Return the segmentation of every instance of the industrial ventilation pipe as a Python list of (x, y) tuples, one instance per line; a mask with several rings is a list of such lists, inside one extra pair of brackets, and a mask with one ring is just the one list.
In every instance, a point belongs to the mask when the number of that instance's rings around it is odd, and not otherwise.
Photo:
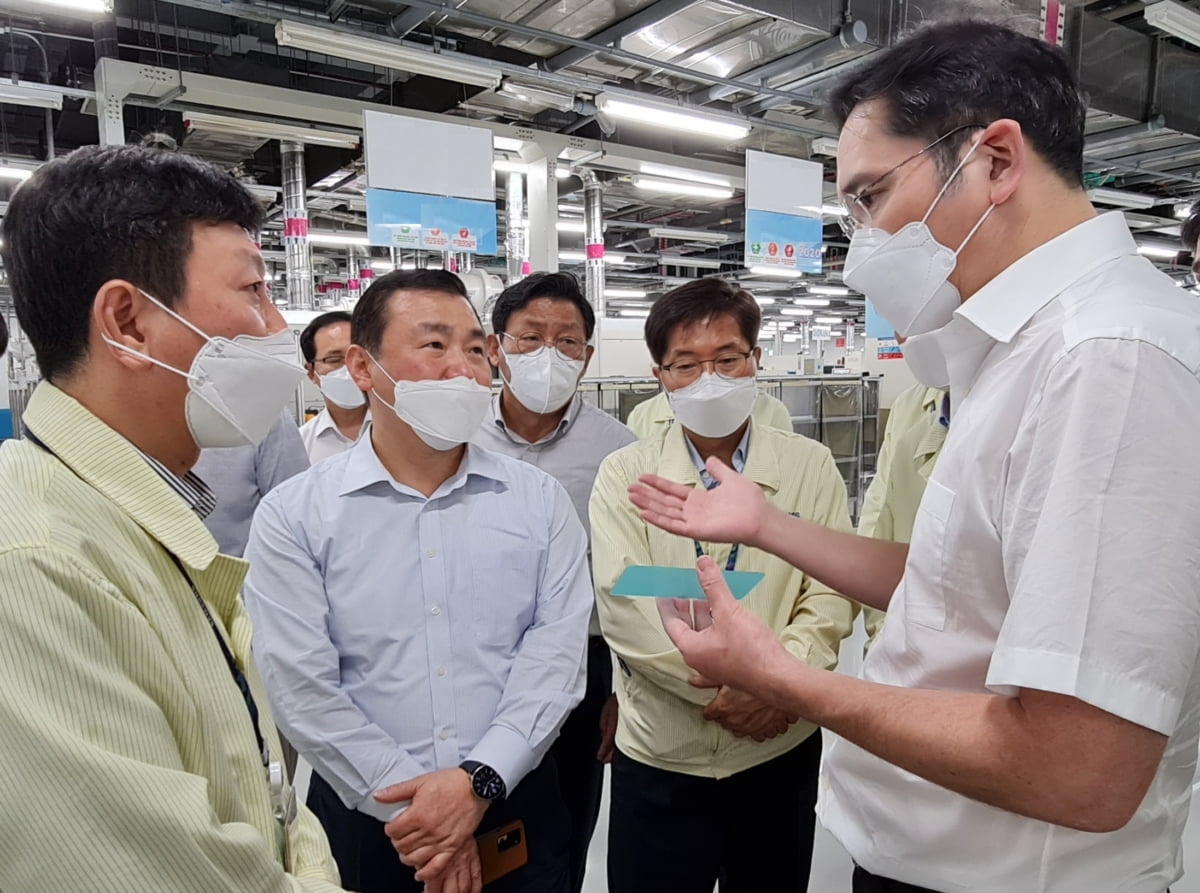
[(282, 184), (284, 219), (285, 264), (287, 279), (287, 296), (289, 309), (315, 310), (315, 296), (311, 250), (308, 235), (308, 214), (306, 204), (304, 149), (301, 143), (281, 142), (282, 164)]

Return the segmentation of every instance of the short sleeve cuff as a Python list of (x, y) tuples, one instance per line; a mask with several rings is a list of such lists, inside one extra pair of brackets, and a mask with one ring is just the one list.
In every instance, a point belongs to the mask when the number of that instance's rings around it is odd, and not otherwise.
[(1120, 675), (1072, 655), (1022, 649), (1006, 648), (993, 653), (986, 682), (987, 687), (998, 694), (1013, 697), (1020, 688), (1049, 692), (1070, 696), (1135, 724), (1168, 736), (1174, 732), (1182, 706), (1180, 698), (1126, 675)]
[(485, 764), (495, 770), (502, 778), (510, 795), (520, 782), (537, 764), (538, 756), (531, 748), (525, 737), (504, 726), (492, 725), (466, 758)]

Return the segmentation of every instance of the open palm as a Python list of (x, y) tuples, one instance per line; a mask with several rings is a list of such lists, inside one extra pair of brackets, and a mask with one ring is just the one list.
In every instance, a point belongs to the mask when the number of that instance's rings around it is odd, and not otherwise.
[(630, 501), (639, 509), (642, 519), (668, 532), (710, 542), (743, 543), (753, 545), (761, 529), (768, 505), (758, 485), (734, 471), (718, 459), (710, 457), (706, 466), (709, 473), (719, 485), (710, 490), (677, 483), (655, 475), (645, 475), (629, 488)]

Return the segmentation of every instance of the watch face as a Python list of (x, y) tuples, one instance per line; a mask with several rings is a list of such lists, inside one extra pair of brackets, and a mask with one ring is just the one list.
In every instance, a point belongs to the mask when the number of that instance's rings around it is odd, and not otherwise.
[(505, 792), (505, 785), (500, 775), (488, 766), (478, 766), (472, 775), (472, 786), (476, 795), (485, 800), (494, 800), (503, 796)]

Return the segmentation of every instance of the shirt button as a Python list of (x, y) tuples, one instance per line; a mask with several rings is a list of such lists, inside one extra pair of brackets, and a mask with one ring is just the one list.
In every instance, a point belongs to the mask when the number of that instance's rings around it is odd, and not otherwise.
[(440, 615), (441, 611), (440, 607), (432, 607), (431, 613), (435, 616)]
[(437, 667), (437, 675), (440, 677), (444, 677), (446, 674), (446, 669), (443, 667)]
[(444, 729), (440, 732), (439, 736), (442, 741), (448, 740), (449, 732)]
[(426, 552), (426, 557), (431, 559), (434, 558), (436, 553), (432, 550), (430, 550)]

